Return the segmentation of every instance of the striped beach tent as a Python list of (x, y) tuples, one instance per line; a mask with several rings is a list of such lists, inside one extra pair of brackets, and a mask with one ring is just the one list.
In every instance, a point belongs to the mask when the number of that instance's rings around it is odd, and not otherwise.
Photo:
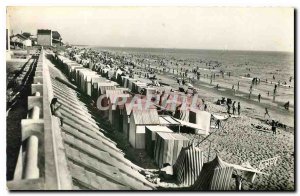
[(177, 181), (185, 186), (190, 186), (194, 184), (194, 183), (197, 179), (199, 175), (203, 165), (203, 153), (200, 149), (200, 148), (193, 146), (195, 145), (190, 145), (190, 146), (182, 148), (176, 162), (173, 167), (175, 175), (176, 175)]
[(214, 160), (210, 162), (204, 163), (202, 169), (198, 178), (192, 187), (192, 189), (197, 190), (229, 190), (230, 188), (230, 182), (232, 177), (232, 173), (234, 168), (230, 166), (225, 162), (221, 160), (217, 155)]
[(161, 132), (157, 132), (156, 135), (156, 139), (154, 149), (154, 159), (157, 164), (161, 169), (165, 163), (169, 163), (170, 165), (174, 165), (179, 155), (180, 151), (183, 147), (187, 147), (189, 144), (189, 139), (181, 134), (175, 133)]

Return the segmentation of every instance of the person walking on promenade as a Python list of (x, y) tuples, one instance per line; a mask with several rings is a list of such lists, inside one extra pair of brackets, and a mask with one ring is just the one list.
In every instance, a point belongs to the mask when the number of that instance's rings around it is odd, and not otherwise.
[(264, 117), (264, 119), (266, 115), (268, 115), (270, 119), (269, 111), (268, 113), (268, 108), (265, 108), (265, 112)]
[(238, 109), (238, 115), (240, 115), (241, 105), (240, 107), (240, 102), (238, 102), (237, 111)]
[(259, 92), (258, 96), (258, 100), (260, 103), (261, 98), (261, 94)]

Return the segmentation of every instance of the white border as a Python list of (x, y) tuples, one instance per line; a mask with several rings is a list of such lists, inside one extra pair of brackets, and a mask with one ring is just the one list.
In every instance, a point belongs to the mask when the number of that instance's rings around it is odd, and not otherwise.
[[(1, 153), (2, 157), (0, 173), (1, 185), (1, 195), (8, 195), (9, 193), (6, 188), (6, 104), (6, 86), (4, 81), (6, 77), (5, 48), (4, 50), (5, 37), (6, 11), (6, 6), (202, 6), (206, 7), (215, 6), (221, 7), (222, 6), (249, 7), (292, 7), (299, 9), (300, 0), (274, 0), (270, 1), (262, 0), (208, 0), (204, 1), (188, 0), (150, 0), (109, 0), (105, 1), (101, 0), (86, 0), (82, 1), (78, 0), (72, 0), (68, 1), (64, 0), (48, 0), (44, 1), (32, 0), (2, 0), (0, 3), (0, 23), (2, 28), (0, 31), (0, 35), (2, 46), (0, 47), (1, 53), (0, 59), (1, 64), (0, 69), (0, 77), (3, 80), (0, 84), (2, 90), (0, 104), (1, 111), (0, 115), (1, 119), (0, 123), (0, 127), (4, 127), (1, 131), (0, 144)], [(182, 194), (197, 194), (202, 195), (208, 193), (179, 193)], [(173, 194), (173, 192), (165, 192), (163, 193), (154, 193), (157, 194)], [(299, 136), (300, 134), (297, 128), (297, 142), (299, 142)], [(70, 192), (68, 193), (53, 193), (57, 195), (65, 194), (74, 194)], [(296, 97), (299, 97), (299, 86), (297, 86), (297, 93)], [(298, 160), (297, 168), (297, 175), (299, 172), (299, 161)], [(288, 193), (277, 192), (276, 194), (284, 195)], [(299, 154), (298, 149), (296, 156), (297, 161), (299, 158)], [(266, 193), (253, 193), (257, 195), (262, 195)], [(299, 77), (300, 72), (298, 67), (297, 74)], [(96, 194), (106, 195), (107, 193), (98, 193)], [(134, 194), (132, 191), (126, 194)], [(297, 27), (299, 24), (299, 20), (297, 20)], [(299, 58), (299, 51), (296, 52)], [(299, 189), (299, 184), (295, 187)], [(296, 115), (299, 116), (299, 110)], [(110, 194), (119, 194), (117, 193), (108, 193)], [(87, 193), (79, 193), (83, 195)], [(295, 65), (296, 68), (299, 65)], [(299, 182), (299, 178), (298, 180), (295, 182)], [(44, 194), (40, 192), (39, 194)], [(298, 44), (296, 46), (297, 49)]]

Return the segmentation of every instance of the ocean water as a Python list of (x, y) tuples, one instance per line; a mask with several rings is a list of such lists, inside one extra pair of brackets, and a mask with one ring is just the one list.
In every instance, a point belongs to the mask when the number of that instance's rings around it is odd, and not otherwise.
[(163, 59), (171, 61), (179, 61), (180, 66), (201, 67), (207, 67), (204, 62), (215, 61), (221, 64), (214, 69), (219, 70), (229, 71), (236, 76), (242, 76), (249, 73), (251, 77), (259, 77), (263, 79), (271, 79), (274, 75), (277, 81), (288, 81), (289, 77), (294, 77), (294, 53), (286, 52), (253, 51), (213, 50), (180, 49), (170, 49), (148, 48), (130, 48), (108, 47), (94, 47), (92, 48), (99, 51), (103, 50), (107, 50), (122, 54), (132, 54), (138, 58), (157, 59)]

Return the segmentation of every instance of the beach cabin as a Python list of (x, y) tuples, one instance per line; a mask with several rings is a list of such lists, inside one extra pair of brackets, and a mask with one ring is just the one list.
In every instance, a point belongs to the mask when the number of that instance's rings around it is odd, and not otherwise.
[(116, 85), (118, 85), (114, 82), (101, 82), (97, 84), (98, 86), (98, 96), (100, 96), (106, 94), (106, 90), (114, 90), (116, 89)]
[(195, 129), (195, 132), (196, 134), (204, 131), (206, 135), (208, 135), (210, 130), (211, 124), (211, 113), (210, 113), (206, 111), (202, 111), (197, 109), (191, 108), (190, 107), (189, 114), (189, 122), (197, 125), (197, 129)]
[(134, 81), (136, 82), (133, 82), (132, 91), (134, 93), (140, 93), (142, 89), (147, 88), (147, 83), (138, 81)]
[(102, 83), (111, 82), (105, 78), (104, 78), (99, 75), (94, 75), (96, 76), (92, 76), (91, 79), (91, 96), (94, 101), (96, 101), (97, 100), (99, 96), (98, 93), (98, 88), (99, 90), (98, 85), (100, 83)]
[(180, 152), (182, 148), (183, 147), (187, 147), (189, 144), (189, 139), (182, 135), (178, 133), (158, 132), (157, 132), (154, 151), (154, 159), (159, 168), (162, 168), (164, 164), (169, 163), (167, 164), (174, 165)]
[(137, 81), (137, 79), (129, 78), (128, 81), (128, 85), (127, 87), (132, 93), (134, 89), (133, 88), (133, 83)]
[(130, 99), (131, 96), (128, 94), (124, 94), (124, 90), (122, 89), (118, 89), (118, 88), (114, 90), (106, 90), (106, 95), (110, 104), (109, 107), (108, 118), (113, 127), (117, 130), (121, 132), (122, 132), (123, 128), (123, 115), (127, 115), (125, 114), (124, 113), (125, 109), (124, 108), (125, 103), (127, 103), (127, 99)]
[(151, 108), (153, 109), (141, 109), (143, 110), (137, 109), (133, 109), (130, 116), (129, 135), (129, 141), (132, 147), (136, 149), (145, 149), (145, 130), (147, 125), (159, 125), (159, 117), (157, 111), (158, 110)]
[(84, 91), (87, 95), (91, 96), (92, 86), (92, 77), (99, 75), (96, 73), (98, 72), (92, 72), (84, 74)]
[(146, 126), (146, 138), (145, 148), (148, 155), (152, 158), (154, 158), (154, 150), (156, 138), (156, 133), (159, 132), (163, 132), (172, 133), (173, 131), (167, 127), (165, 126)]

